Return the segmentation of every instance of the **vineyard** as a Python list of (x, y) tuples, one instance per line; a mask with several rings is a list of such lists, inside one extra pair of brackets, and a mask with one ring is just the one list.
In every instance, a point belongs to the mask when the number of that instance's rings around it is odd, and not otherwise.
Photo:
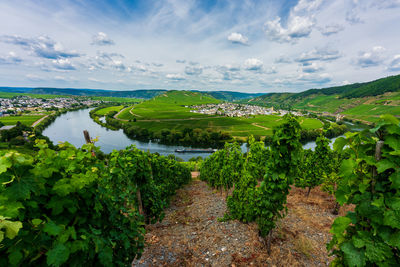
[[(328, 195), (333, 201), (328, 215), (335, 219), (329, 226), (331, 235), (324, 245), (331, 256), (324, 258), (334, 266), (400, 266), (400, 122), (392, 116), (383, 116), (374, 129), (353, 133), (337, 139), (332, 150), (323, 134), (318, 138), (315, 150), (304, 150), (300, 143), (301, 126), (296, 117), (288, 113), (274, 131), (269, 147), (249, 136), (247, 153), (242, 153), (238, 144), (228, 144), (201, 162), (199, 179), (192, 180), (188, 164), (179, 163), (173, 158), (147, 153), (132, 147), (104, 155), (91, 143), (78, 149), (66, 143), (52, 149), (42, 140), (36, 140), (36, 156), (12, 152), (5, 153), (0, 159), (0, 266), (37, 265), (61, 266), (96, 265), (112, 266), (145, 265), (213, 265), (209, 259), (214, 256), (225, 260), (215, 261), (214, 265), (227, 264), (245, 266), (251, 262), (259, 265), (266, 264), (269, 259), (257, 260), (254, 252), (249, 251), (249, 239), (258, 236), (254, 243), (266, 250), (262, 257), (278, 253), (277, 248), (286, 246), (275, 237), (282, 234), (282, 221), (293, 220), (290, 209), (296, 210), (292, 192), (304, 192), (304, 199), (313, 199), (315, 193)], [(204, 262), (195, 261), (194, 257), (212, 248), (216, 242), (225, 245), (212, 255), (207, 252)], [(240, 257), (236, 251), (230, 255), (232, 262), (226, 262), (226, 247), (233, 249), (240, 247), (242, 252), (250, 252), (248, 257)], [(303, 254), (307, 255), (306, 242), (289, 229)], [(154, 246), (162, 242), (179, 251), (176, 255), (160, 245)], [(200, 236), (198, 232), (212, 230), (222, 234), (204, 234)], [(200, 248), (190, 246), (196, 241)], [(256, 232), (248, 231), (254, 226)]]
[(140, 257), (144, 247), (145, 224), (163, 220), (163, 212), (175, 190), (190, 181), (191, 177), (188, 169), (173, 159), (143, 152), (133, 147), (112, 153), (104, 159), (94, 155), (101, 154), (92, 144), (84, 145), (81, 149), (77, 149), (67, 143), (60, 145), (58, 151), (50, 149), (44, 141), (37, 141), (38, 152), (34, 157), (10, 151), (0, 158), (0, 180), (2, 184), (0, 194), (0, 254), (0, 266), (31, 265), (67, 266), (96, 265), (112, 266), (128, 266), (134, 257)]
[(227, 209), (224, 220), (237, 219), (245, 223), (257, 222), (260, 236), (264, 239), (268, 253), (271, 247), (271, 235), (277, 223), (287, 212), (287, 196), (292, 185), (302, 188), (308, 188), (307, 196), (313, 188), (320, 185), (323, 190), (335, 195), (337, 203), (331, 213), (338, 214), (339, 205), (353, 205), (354, 209), (348, 212), (346, 216), (338, 217), (334, 222), (331, 229), (333, 237), (326, 248), (335, 256), (332, 266), (398, 266), (400, 262), (399, 248), (400, 226), (399, 222), (400, 218), (399, 206), (400, 202), (400, 122), (395, 118), (388, 115), (383, 117), (374, 130), (355, 133), (347, 133), (345, 138), (338, 138), (334, 145), (334, 152), (329, 148), (328, 141), (324, 136), (318, 137), (316, 151), (302, 150), (299, 140), (300, 125), (292, 115), (286, 115), (284, 123), (275, 129), (271, 146), (267, 148), (250, 138), (248, 154), (238, 158), (236, 145), (228, 145), (204, 161), (200, 170), (201, 178), (214, 188), (228, 190)]

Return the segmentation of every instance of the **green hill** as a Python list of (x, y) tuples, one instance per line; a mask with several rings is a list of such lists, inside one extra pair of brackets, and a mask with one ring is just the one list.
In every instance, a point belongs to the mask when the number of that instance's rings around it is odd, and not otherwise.
[(289, 109), (306, 110), (316, 112), (326, 112), (334, 114), (343, 114), (350, 118), (370, 122), (375, 122), (379, 116), (386, 113), (390, 113), (399, 116), (400, 114), (400, 75), (396, 75), (364, 83), (357, 83), (348, 85), (318, 89), (312, 89), (299, 93), (271, 93), (245, 101), (246, 103), (267, 106), (272, 106), (279, 109)]
[(207, 94), (189, 91), (168, 91), (157, 96), (150, 100), (145, 101), (135, 106), (131, 109), (129, 108), (125, 110), (120, 114), (119, 118), (131, 120), (135, 118), (138, 119), (180, 119), (200, 117), (208, 117), (207, 115), (188, 112), (191, 110), (184, 106), (200, 105), (202, 104), (217, 103), (222, 102), (214, 98)]

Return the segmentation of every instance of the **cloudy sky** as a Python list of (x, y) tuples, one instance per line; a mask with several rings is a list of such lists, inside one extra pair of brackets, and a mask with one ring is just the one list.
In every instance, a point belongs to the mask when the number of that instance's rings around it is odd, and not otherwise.
[(296, 92), (311, 88), (319, 88), (356, 82), (362, 82), (400, 73), (400, 0), (245, 0), (241, 1), (171, 0), (160, 1), (146, 0), (139, 1), (107, 0), (88, 1), (80, 0), (34, 0), (0, 0), (0, 86), (42, 86), (123, 90), (150, 88), (178, 89), (221, 90), (252, 92)]

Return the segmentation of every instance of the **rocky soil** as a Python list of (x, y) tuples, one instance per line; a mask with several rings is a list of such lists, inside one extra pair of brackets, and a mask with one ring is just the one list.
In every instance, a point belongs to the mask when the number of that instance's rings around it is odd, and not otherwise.
[(223, 217), (226, 210), (225, 196), (212, 189), (205, 183), (195, 177), (199, 174), (193, 173), (194, 179), (190, 184), (178, 191), (170, 206), (166, 211), (166, 216), (162, 222), (147, 226), (146, 243), (146, 248), (141, 258), (133, 261), (132, 266), (274, 266), (327, 266), (330, 260), (326, 248), (326, 244), (330, 238), (329, 229), (335, 217), (330, 213), (334, 203), (331, 197), (317, 189), (313, 190), (307, 199), (305, 190), (293, 188), (288, 198), (288, 215), (279, 222), (277, 227), (273, 232), (272, 251), (269, 256), (263, 241), (258, 234), (257, 225), (253, 223), (245, 224), (235, 220), (224, 222), (218, 219)]

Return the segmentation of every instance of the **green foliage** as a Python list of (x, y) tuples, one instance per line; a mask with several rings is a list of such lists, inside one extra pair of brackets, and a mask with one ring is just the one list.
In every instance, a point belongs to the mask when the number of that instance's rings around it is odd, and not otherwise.
[(284, 123), (275, 129), (272, 142), (270, 148), (270, 154), (264, 179), (258, 187), (257, 177), (253, 177), (247, 169), (243, 170), (243, 174), (237, 183), (233, 192), (232, 196), (228, 197), (227, 202), (229, 212), (227, 217), (238, 219), (247, 222), (252, 221), (256, 221), (259, 227), (260, 235), (264, 237), (275, 227), (276, 220), (284, 215), (286, 200), (291, 185), (297, 173), (297, 167), (299, 160), (299, 153), (301, 150), (301, 145), (299, 141), (300, 135), (300, 125), (293, 115), (289, 114), (284, 116)]
[(200, 179), (209, 183), (212, 187), (220, 189), (229, 189), (241, 178), (244, 161), (241, 150), (240, 146), (236, 143), (230, 144), (226, 142), (224, 149), (219, 150), (214, 153), (203, 161), (200, 171)]
[[(399, 250), (400, 246), (400, 165), (400, 125), (399, 120), (390, 115), (382, 116), (376, 128), (371, 130), (377, 137), (371, 137), (368, 131), (346, 134), (346, 138), (341, 138), (336, 141), (335, 146), (338, 151), (343, 149), (349, 154), (349, 158), (342, 161), (340, 172), (341, 181), (336, 192), (337, 201), (341, 204), (355, 204), (355, 212), (350, 212), (344, 217), (337, 218), (332, 226), (331, 231), (333, 237), (327, 248), (337, 257), (332, 264), (337, 265), (341, 264), (349, 266), (400, 266), (400, 260)], [(377, 148), (383, 143), (381, 151), (376, 154)]]
[(261, 236), (266, 236), (275, 226), (275, 221), (283, 216), (288, 193), (289, 193), (290, 185), (294, 183), (294, 179), (298, 171), (297, 167), (300, 159), (299, 154), (303, 146), (299, 143), (301, 126), (293, 115), (288, 114), (284, 116), (285, 122), (279, 127), (275, 129), (273, 139), (271, 146), (271, 155), (268, 163), (267, 172), (256, 196), (260, 199), (256, 207), (258, 215), (257, 222), (259, 226)]
[(299, 172), (296, 178), (295, 183), (296, 187), (304, 188), (308, 187), (310, 190), (316, 186), (320, 185), (323, 181), (324, 177), (331, 175), (334, 161), (333, 160), (333, 154), (329, 146), (329, 140), (322, 135), (316, 139), (316, 147), (314, 153), (311, 149), (307, 150), (303, 150), (301, 154), (301, 158), (299, 166)]
[(264, 178), (266, 171), (267, 162), (270, 156), (270, 150), (265, 148), (264, 142), (260, 141), (255, 141), (255, 138), (252, 136), (250, 136), (248, 142), (249, 150), (247, 154), (245, 167), (251, 177), (252, 176), (258, 180), (262, 180)]
[[(84, 145), (81, 149), (77, 149), (67, 143), (59, 145), (59, 151), (49, 149), (44, 141), (37, 141), (39, 150), (34, 157), (14, 152), (9, 152), (0, 157), (0, 254), (5, 256), (0, 258), (0, 266), (21, 265), (78, 266), (85, 265), (122, 266), (129, 265), (135, 256), (140, 257), (144, 246), (145, 220), (152, 222), (163, 219), (162, 211), (171, 196), (178, 187), (190, 180), (190, 172), (179, 163), (171, 159), (146, 153), (132, 147), (122, 151), (114, 151), (109, 157), (107, 163), (92, 155), (92, 151), (97, 154), (99, 149), (90, 144)], [(139, 214), (138, 189), (143, 193), (141, 197), (145, 214)]]

